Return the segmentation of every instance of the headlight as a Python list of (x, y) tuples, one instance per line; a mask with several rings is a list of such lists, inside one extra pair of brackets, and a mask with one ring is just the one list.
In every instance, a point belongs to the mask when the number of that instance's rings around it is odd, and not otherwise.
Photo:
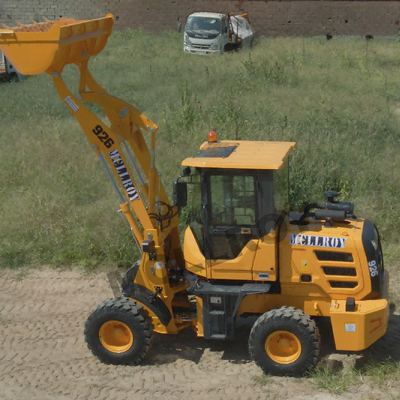
[(211, 51), (212, 50), (219, 50), (221, 46), (220, 47), (220, 43), (217, 42), (213, 44), (210, 46)]
[(184, 45), (188, 45), (191, 46), (191, 43), (188, 35), (185, 33), (184, 36)]

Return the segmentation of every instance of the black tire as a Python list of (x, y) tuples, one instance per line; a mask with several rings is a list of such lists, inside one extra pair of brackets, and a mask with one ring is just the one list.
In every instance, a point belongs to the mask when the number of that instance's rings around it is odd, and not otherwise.
[(121, 298), (106, 300), (92, 312), (85, 324), (85, 340), (89, 348), (98, 359), (104, 363), (112, 364), (137, 365), (143, 360), (151, 344), (153, 328), (150, 318), (142, 306), (134, 301), (127, 298)]
[(318, 329), (314, 321), (301, 310), (285, 306), (280, 308), (269, 311), (260, 316), (253, 326), (249, 338), (249, 351), (252, 358), (259, 367), (267, 374), (275, 375), (298, 376), (303, 376), (315, 366), (318, 360), (320, 345), (320, 339)]

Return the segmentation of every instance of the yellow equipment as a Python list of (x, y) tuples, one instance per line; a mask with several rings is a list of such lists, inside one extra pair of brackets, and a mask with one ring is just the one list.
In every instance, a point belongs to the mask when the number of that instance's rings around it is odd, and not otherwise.
[[(88, 21), (64, 19), (0, 30), (0, 49), (23, 75), (49, 73), (60, 96), (83, 129), (91, 146), (102, 162), (120, 199), (120, 206), (142, 251), (142, 258), (127, 271), (122, 283), (123, 298), (106, 300), (87, 319), (84, 336), (90, 349), (103, 362), (115, 364), (136, 364), (141, 362), (150, 346), (152, 333), (173, 334), (186, 327), (193, 327), (199, 336), (208, 339), (228, 339), (233, 337), (236, 319), (242, 316), (259, 316), (250, 333), (249, 350), (253, 360), (267, 373), (286, 375), (303, 375), (317, 363), (320, 343), (316, 322), (321, 316), (330, 318), (337, 350), (363, 350), (385, 334), (388, 322), (388, 275), (384, 268), (380, 241), (377, 229), (371, 222), (354, 216), (353, 204), (336, 201), (336, 192), (326, 192), (326, 204), (309, 204), (302, 213), (290, 212), (288, 204), (288, 158), (296, 143), (285, 142), (218, 141), (215, 132), (210, 132), (209, 138), (194, 156), (183, 160), (183, 175), (174, 183), (174, 206), (170, 203), (155, 167), (155, 147), (157, 126), (129, 104), (108, 94), (93, 78), (88, 69), (88, 60), (103, 49), (111, 32), (114, 16), (108, 15), (104, 18)], [(66, 64), (76, 64), (81, 72), (78, 91), (75, 96), (62, 81), (62, 71)], [(182, 250), (178, 230), (178, 208), (188, 207), (190, 211)], [(107, 125), (89, 110), (83, 103), (99, 103), (109, 121)], [(149, 148), (141, 131), (149, 135)]]

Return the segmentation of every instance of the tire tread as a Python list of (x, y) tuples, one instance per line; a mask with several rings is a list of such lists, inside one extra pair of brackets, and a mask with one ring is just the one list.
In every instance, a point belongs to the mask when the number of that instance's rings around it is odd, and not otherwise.
[[(121, 298), (111, 299), (105, 301), (94, 310), (86, 321), (84, 333), (86, 342), (88, 347), (97, 358), (104, 363), (111, 364), (138, 365), (143, 360), (151, 344), (152, 340), (153, 326), (147, 311), (137, 302), (125, 297)], [(136, 351), (127, 351), (128, 355), (120, 354), (115, 354), (106, 350), (102, 345), (98, 337), (98, 333), (101, 322), (110, 315), (109, 319), (113, 319), (113, 315), (117, 318), (121, 318), (125, 322), (131, 322), (139, 331), (139, 335), (135, 334), (134, 337), (139, 336), (139, 340), (142, 342), (140, 348)]]
[[(319, 332), (315, 322), (307, 315), (302, 310), (287, 306), (284, 306), (279, 308), (270, 310), (259, 317), (252, 328), (249, 339), (249, 351), (252, 358), (259, 367), (267, 374), (297, 376), (303, 376), (315, 366), (318, 360), (320, 344)], [(308, 343), (302, 344), (302, 348), (306, 347), (305, 351), (309, 351), (306, 356), (302, 356), (291, 364), (279, 364), (270, 359), (263, 347), (268, 333), (270, 334), (274, 331), (269, 332), (269, 326), (283, 326), (282, 330), (287, 330), (291, 327), (296, 330), (296, 326), (301, 330)]]

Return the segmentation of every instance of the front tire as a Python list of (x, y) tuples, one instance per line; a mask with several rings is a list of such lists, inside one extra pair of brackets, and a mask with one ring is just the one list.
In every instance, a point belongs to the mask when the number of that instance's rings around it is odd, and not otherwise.
[(137, 365), (143, 360), (150, 346), (152, 337), (153, 327), (149, 316), (142, 306), (134, 301), (127, 298), (120, 298), (118, 299), (111, 299), (104, 302), (92, 312), (85, 324), (85, 340), (89, 348), (96, 357), (101, 361), (107, 364)]
[(287, 306), (269, 311), (260, 316), (252, 328), (249, 339), (249, 351), (252, 358), (255, 362), (266, 374), (296, 376), (302, 376), (312, 369), (317, 364), (320, 347), (320, 342), (318, 329), (314, 321), (300, 310)]

